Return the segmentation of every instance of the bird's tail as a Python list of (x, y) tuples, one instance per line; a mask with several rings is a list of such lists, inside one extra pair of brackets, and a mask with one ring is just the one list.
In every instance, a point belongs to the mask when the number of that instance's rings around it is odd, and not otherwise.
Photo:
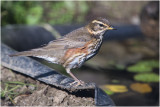
[(14, 54), (9, 55), (10, 57), (19, 56), (34, 56), (34, 53), (36, 52), (32, 51), (24, 51), (22, 52), (18, 52)]

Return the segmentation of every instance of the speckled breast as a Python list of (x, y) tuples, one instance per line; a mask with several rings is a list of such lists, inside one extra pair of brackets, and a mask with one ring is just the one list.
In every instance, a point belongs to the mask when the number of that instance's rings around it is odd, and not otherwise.
[(91, 58), (95, 55), (96, 55), (102, 43), (102, 37), (98, 38), (100, 39), (94, 39), (90, 41), (87, 43), (86, 44), (84, 47), (73, 49), (69, 49), (66, 53), (64, 58), (65, 62), (63, 65), (64, 67), (68, 68), (72, 69), (70, 68), (75, 68), (79, 67), (87, 60)]

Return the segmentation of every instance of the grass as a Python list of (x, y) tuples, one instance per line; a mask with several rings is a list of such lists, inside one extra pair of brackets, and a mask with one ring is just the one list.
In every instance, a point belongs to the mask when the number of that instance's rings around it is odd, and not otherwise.
[(1, 82), (4, 84), (4, 89), (1, 89), (0, 95), (1, 93), (1, 98), (7, 98), (8, 97), (13, 104), (15, 104), (13, 99), (17, 96), (19, 96), (19, 95), (24, 93), (22, 92), (17, 92), (16, 93), (17, 89), (24, 87), (22, 86), (30, 86), (37, 87), (33, 84), (29, 84), (17, 81), (9, 81), (5, 82)]

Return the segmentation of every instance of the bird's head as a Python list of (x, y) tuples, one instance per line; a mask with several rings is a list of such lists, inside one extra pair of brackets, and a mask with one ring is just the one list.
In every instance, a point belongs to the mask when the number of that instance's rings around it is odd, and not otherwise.
[(88, 30), (91, 34), (96, 35), (102, 33), (103, 33), (107, 30), (114, 30), (116, 29), (112, 27), (107, 19), (103, 18), (98, 18), (92, 21), (86, 26)]

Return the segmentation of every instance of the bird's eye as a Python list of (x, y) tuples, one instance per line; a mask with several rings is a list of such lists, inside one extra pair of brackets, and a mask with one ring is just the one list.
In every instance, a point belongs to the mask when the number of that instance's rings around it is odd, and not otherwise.
[(100, 27), (104, 27), (104, 25), (103, 24), (99, 24)]

